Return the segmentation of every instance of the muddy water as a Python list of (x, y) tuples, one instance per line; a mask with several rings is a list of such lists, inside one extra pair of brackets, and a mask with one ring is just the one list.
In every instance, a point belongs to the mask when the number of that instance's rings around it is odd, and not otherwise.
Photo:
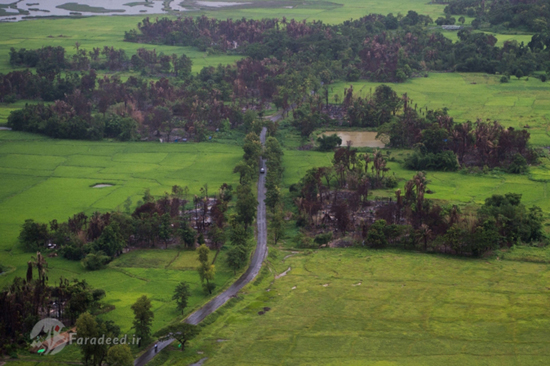
[(327, 135), (337, 134), (342, 140), (342, 146), (346, 146), (347, 141), (352, 141), (352, 147), (361, 147), (384, 148), (385, 144), (381, 141), (376, 139), (377, 132), (359, 131), (329, 131), (322, 134)]

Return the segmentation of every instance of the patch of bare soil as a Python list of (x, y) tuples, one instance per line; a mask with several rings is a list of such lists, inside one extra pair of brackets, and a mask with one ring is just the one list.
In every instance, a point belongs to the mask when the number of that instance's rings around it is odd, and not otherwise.
[(299, 253), (300, 252), (294, 251), (292, 251), (291, 254), (285, 256), (282, 261), (284, 262), (287, 258), (291, 257)]
[(286, 276), (286, 275), (291, 269), (291, 267), (288, 268), (288, 269), (280, 274), (275, 276), (275, 279), (278, 279), (284, 276)]

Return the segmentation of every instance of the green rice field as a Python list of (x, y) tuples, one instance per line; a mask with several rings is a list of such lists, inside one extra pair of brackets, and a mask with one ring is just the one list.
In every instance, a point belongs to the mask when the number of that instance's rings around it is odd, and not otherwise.
[[(531, 136), (531, 143), (537, 146), (550, 146), (550, 137), (548, 133), (550, 125), (550, 83), (544, 83), (534, 77), (518, 79), (513, 76), (508, 83), (500, 83), (500, 76), (476, 73), (429, 73), (429, 76), (410, 79), (403, 83), (388, 83), (399, 95), (406, 94), (419, 109), (427, 107), (431, 109), (448, 108), (448, 112), (457, 122), (474, 121), (479, 118), (483, 120), (488, 119), (497, 120), (504, 125), (520, 129), (528, 125)], [(371, 94), (380, 83), (362, 81), (360, 82), (342, 82), (331, 84), (331, 102), (334, 94), (339, 93), (341, 101), (344, 89), (353, 86), (354, 95), (363, 96)]]
[[(118, 208), (122, 210), (124, 201), (130, 197), (133, 208), (148, 187), (153, 195), (160, 196), (174, 185), (188, 186), (191, 194), (196, 194), (206, 182), (213, 191), (223, 183), (238, 184), (238, 176), (232, 174), (232, 168), (241, 159), (242, 151), (238, 145), (213, 143), (195, 144), (180, 144), (97, 142), (54, 140), (34, 135), (9, 131), (0, 131), (0, 263), (11, 269), (0, 277), (0, 287), (9, 284), (15, 276), (24, 277), (26, 265), (32, 253), (24, 253), (16, 241), (24, 219), (31, 218), (40, 222), (48, 222), (53, 219), (63, 221), (82, 210), (89, 215), (96, 211), (104, 212)], [(205, 300), (195, 268), (198, 264), (195, 252), (159, 249), (132, 252), (124, 255), (110, 264), (108, 269), (94, 272), (85, 271), (80, 263), (58, 258), (48, 258), (50, 282), (58, 281), (59, 277), (84, 279), (95, 288), (103, 288), (107, 293), (106, 303), (115, 305), (116, 309), (104, 316), (115, 321), (126, 332), (131, 326), (132, 313), (129, 307), (142, 293), (152, 297), (156, 317), (153, 326), (156, 330), (178, 315), (175, 305), (170, 299), (177, 282), (186, 281), (192, 284), (193, 294), (190, 308)], [(233, 277), (233, 273), (224, 267), (222, 254), (216, 277), (218, 288), (224, 287)], [(91, 188), (97, 183), (110, 183), (113, 187)]]
[[(384, 250), (353, 249), (339, 250), (328, 249), (310, 253), (301, 253), (282, 260), (290, 252), (279, 252), (269, 260), (270, 271), (260, 283), (248, 287), (241, 301), (237, 301), (212, 324), (206, 327), (200, 337), (192, 342), (187, 352), (165, 351), (153, 365), (186, 364), (208, 356), (204, 365), (369, 365), (375, 366), (428, 365), (544, 365), (550, 362), (550, 336), (546, 330), (550, 324), (550, 275), (546, 264), (525, 263), (497, 260), (478, 260)], [(286, 276), (274, 280), (274, 274), (279, 274), (291, 267)], [(257, 314), (265, 307), (271, 308), (263, 315)]]
[(282, 2), (267, 0), (254, 0), (251, 5), (244, 8), (239, 7), (234, 9), (230, 7), (214, 8), (206, 10), (203, 7), (202, 11), (207, 15), (222, 18), (271, 18), (275, 17), (280, 18), (285, 17), (289, 19), (293, 18), (297, 19), (320, 20), (326, 23), (339, 23), (353, 18), (354, 19), (373, 13), (384, 14), (392, 13), (396, 15), (399, 13), (406, 15), (409, 10), (413, 10), (421, 14), (430, 15), (434, 20), (440, 16), (444, 16), (443, 10), (446, 5), (429, 4), (429, 2), (421, 0), (392, 0), (386, 1), (364, 0), (335, 0), (331, 1), (334, 5), (322, 5), (318, 4), (314, 1), (304, 1), (286, 4)]

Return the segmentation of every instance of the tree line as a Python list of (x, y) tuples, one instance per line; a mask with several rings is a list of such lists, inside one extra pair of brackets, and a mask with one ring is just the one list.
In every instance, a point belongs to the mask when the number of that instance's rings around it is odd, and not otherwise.
[(47, 224), (36, 222), (31, 219), (25, 221), (19, 236), (19, 241), (27, 251), (46, 250), (53, 247), (64, 257), (71, 260), (82, 260), (84, 266), (91, 270), (99, 269), (123, 252), (128, 245), (139, 247), (153, 247), (160, 244), (178, 243), (185, 248), (194, 248), (196, 242), (200, 244), (205, 243), (205, 237), (211, 238), (214, 244), (217, 245), (217, 230), (225, 224), (225, 213), (232, 196), (232, 186), (223, 183), (215, 199), (211, 199), (208, 195), (207, 185), (201, 188), (201, 194), (192, 196), (192, 201), (188, 201), (188, 187), (172, 186), (172, 191), (157, 199), (146, 190), (142, 200), (134, 210), (130, 211), (131, 201), (127, 200), (124, 205), (125, 212), (118, 210), (104, 213), (96, 212), (89, 216), (82, 212), (74, 215), (65, 222), (51, 221)]
[[(383, 202), (368, 200), (368, 177), (358, 184), (351, 175), (343, 183), (338, 181), (338, 174), (327, 175), (327, 168), (312, 168), (293, 189), (296, 207), (300, 215), (295, 223), (304, 229), (296, 238), (298, 245), (307, 247), (318, 246), (332, 240), (333, 236), (347, 237), (358, 245), (379, 248), (391, 246), (417, 250), (434, 251), (454, 254), (479, 256), (489, 251), (518, 244), (547, 245), (547, 239), (542, 226), (543, 218), (542, 210), (537, 205), (527, 209), (521, 202), (521, 194), (492, 195), (474, 214), (463, 214), (456, 205), (442, 206), (424, 197), (432, 192), (428, 189), (428, 181), (421, 171), (405, 184), (404, 191), (398, 189), (395, 193), (395, 198)], [(332, 180), (336, 180), (333, 191), (329, 188)]]
[(18, 49), (10, 48), (9, 62), (12, 67), (20, 67), (35, 68), (38, 75), (50, 77), (58, 73), (62, 70), (69, 71), (86, 71), (93, 70), (100, 71), (104, 70), (111, 71), (139, 71), (143, 75), (169, 75), (184, 79), (190, 75), (193, 62), (184, 54), (179, 56), (175, 54), (169, 55), (162, 53), (157, 54), (156, 50), (148, 50), (144, 48), (138, 48), (135, 54), (128, 58), (124, 49), (116, 49), (112, 47), (104, 46), (103, 49), (95, 48), (91, 51), (84, 50), (76, 42), (76, 53), (69, 58), (66, 54), (66, 49), (60, 46), (48, 46), (37, 49), (28, 50), (24, 48)]
[(512, 127), (506, 128), (497, 121), (483, 121), (479, 119), (475, 122), (468, 121), (463, 123), (457, 123), (447, 114), (447, 110), (419, 110), (411, 105), (411, 101), (404, 94), (403, 101), (403, 113), (397, 118), (379, 128), (379, 133), (389, 137), (390, 146), (399, 147), (414, 148), (415, 152), (410, 157), (406, 158), (404, 164), (406, 168), (413, 170), (439, 170), (454, 171), (460, 168), (475, 167), (500, 168), (511, 173), (523, 173), (527, 171), (529, 164), (537, 164), (540, 152), (529, 146), (530, 133), (526, 130), (517, 130)]
[(549, 7), (550, 3), (548, 0), (530, 0), (526, 1), (516, 0), (502, 0), (487, 2), (480, 0), (450, 0), (444, 10), (447, 15), (466, 15), (475, 19), (472, 23), (475, 27), (479, 27), (486, 23), (492, 26), (501, 26), (510, 29), (514, 28), (524, 29), (533, 32), (548, 33), (548, 20), (550, 17), (550, 11)]
[[(548, 50), (543, 43), (541, 48), (535, 40), (527, 45), (508, 40), (501, 48), (496, 46), (497, 39), (491, 35), (463, 30), (459, 31), (459, 40), (454, 43), (441, 34), (425, 27), (434, 21), (429, 17), (410, 11), (405, 15), (384, 15), (371, 14), (356, 20), (351, 20), (335, 25), (328, 25), (318, 21), (308, 22), (283, 19), (241, 20), (222, 20), (210, 19), (205, 16), (196, 18), (188, 17), (172, 20), (162, 18), (152, 22), (147, 18), (138, 24), (138, 29), (126, 32), (125, 39), (129, 41), (159, 44), (195, 46), (204, 49), (243, 54), (255, 60), (274, 59), (293, 65), (293, 70), (302, 70), (310, 68), (321, 68), (324, 72), (319, 75), (324, 83), (339, 79), (355, 81), (361, 78), (378, 81), (403, 81), (411, 77), (421, 75), (431, 70), (446, 71), (481, 72), (520, 75), (528, 75), (534, 71), (548, 69)], [(449, 24), (446, 20), (438, 23)]]

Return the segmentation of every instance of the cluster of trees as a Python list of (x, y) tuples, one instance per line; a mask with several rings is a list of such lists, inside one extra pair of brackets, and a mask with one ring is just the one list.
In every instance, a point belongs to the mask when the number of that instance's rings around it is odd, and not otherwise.
[(260, 41), (264, 32), (278, 26), (278, 20), (274, 19), (253, 20), (244, 18), (239, 20), (219, 20), (215, 18), (209, 18), (204, 15), (195, 19), (191, 17), (179, 18), (173, 21), (166, 18), (157, 19), (152, 23), (148, 17), (137, 25), (139, 31), (133, 30), (125, 33), (125, 41), (135, 42), (158, 43), (169, 45), (194, 46), (205, 52), (210, 47), (225, 51), (236, 48), (243, 44), (254, 43)]
[[(538, 162), (538, 152), (529, 146), (530, 133), (526, 130), (517, 130), (512, 127), (506, 128), (496, 121), (491, 122), (479, 120), (475, 122), (455, 123), (447, 113), (447, 109), (437, 110), (420, 109), (405, 95), (399, 97), (389, 86), (381, 85), (376, 88), (373, 94), (365, 97), (356, 97), (352, 86), (344, 90), (344, 95), (340, 108), (327, 108), (320, 95), (307, 97), (301, 107), (295, 109), (293, 123), (305, 138), (313, 131), (322, 126), (328, 126), (334, 123), (332, 116), (337, 109), (336, 118), (345, 121), (352, 127), (377, 127), (380, 138), (384, 139), (390, 147), (405, 148), (414, 148), (415, 152), (405, 160), (405, 167), (412, 170), (435, 170), (454, 171), (462, 167), (475, 167), (501, 168), (511, 173), (524, 173), (529, 165)], [(318, 137), (319, 149), (323, 151), (329, 151), (342, 144), (337, 135)]]
[[(170, 194), (166, 193), (163, 197), (156, 199), (147, 191), (136, 209), (130, 213), (131, 200), (125, 203), (126, 212), (115, 211), (104, 213), (96, 212), (89, 217), (83, 211), (61, 223), (54, 219), (48, 224), (35, 222), (34, 220), (26, 220), (20, 233), (19, 240), (27, 251), (44, 250), (55, 243), (62, 256), (71, 260), (82, 260), (85, 267), (91, 270), (99, 269), (115, 257), (121, 254), (124, 248), (129, 244), (137, 246), (155, 246), (161, 243), (167, 246), (169, 242), (180, 242), (185, 248), (194, 248), (196, 242), (204, 243), (204, 236), (208, 234), (218, 250), (223, 241), (219, 232), (225, 223), (225, 214), (228, 204), (232, 197), (232, 188), (228, 184), (223, 184), (216, 199), (212, 201), (208, 196), (207, 186), (203, 187), (200, 195), (193, 198), (193, 208), (190, 212), (184, 211), (187, 204), (188, 189), (174, 186)], [(209, 219), (213, 224), (209, 224)]]
[(95, 71), (80, 74), (72, 72), (68, 72), (64, 75), (57, 73), (47, 76), (43, 76), (34, 73), (29, 70), (23, 71), (14, 71), (7, 74), (0, 74), (0, 101), (7, 103), (12, 103), (20, 99), (35, 99), (49, 102), (65, 98), (65, 94), (71, 94), (76, 89), (86, 91), (94, 87), (97, 77)]
[(148, 82), (139, 78), (131, 77), (124, 83), (116, 76), (99, 78), (93, 69), (89, 72), (80, 74), (70, 73), (63, 78), (59, 75), (52, 80), (27, 72), (12, 72), (4, 76), (0, 76), (0, 98), (13, 95), (18, 98), (56, 100), (52, 105), (28, 104), (23, 109), (14, 111), (8, 118), (8, 125), (15, 130), (45, 134), (52, 137), (78, 139), (100, 139), (106, 137), (117, 138), (123, 140), (134, 139), (138, 133), (147, 136), (165, 136), (169, 139), (174, 129), (179, 128), (179, 134), (192, 136), (198, 141), (206, 141), (208, 131), (223, 127), (227, 119), (231, 119), (236, 127), (243, 122), (243, 116), (238, 104), (225, 104), (224, 98), (229, 101), (229, 96), (224, 97), (207, 82), (199, 79), (176, 86), (164, 77), (155, 82)]
[[(364, 98), (355, 96), (353, 86), (344, 89), (344, 94), (341, 105), (330, 105), (328, 99), (328, 88), (324, 86), (318, 94), (314, 88), (314, 94), (304, 97), (297, 105), (293, 112), (293, 125), (300, 133), (302, 137), (307, 137), (317, 128), (334, 124), (340, 125), (344, 121), (351, 127), (379, 127), (393, 120), (403, 104), (403, 100), (387, 85), (380, 85), (375, 90), (374, 94)], [(318, 140), (321, 151), (328, 151), (342, 143), (337, 137), (321, 136)], [(334, 94), (334, 100), (337, 104), (340, 100), (340, 94)]]
[[(112, 339), (120, 336), (120, 328), (112, 321), (104, 321), (87, 312), (81, 314), (76, 322), (77, 336), (74, 340), (80, 349), (82, 356), (83, 365), (100, 366), (105, 363), (109, 366), (132, 366), (134, 361), (132, 353), (128, 344), (113, 344), (110, 342), (98, 342), (97, 340), (103, 337)], [(92, 338), (97, 341), (91, 343)]]
[(522, 28), (532, 32), (543, 32), (548, 31), (548, 20), (550, 17), (549, 0), (502, 0), (487, 2), (480, 0), (451, 0), (443, 11), (448, 15), (466, 15), (475, 19), (471, 24), (478, 26), (483, 23), (487, 22), (494, 26), (499, 25), (508, 28)]
[(176, 54), (168, 55), (161, 53), (157, 54), (155, 49), (149, 51), (143, 48), (139, 48), (136, 53), (129, 58), (124, 50), (106, 46), (102, 49), (96, 47), (91, 51), (82, 50), (77, 42), (75, 43), (76, 53), (71, 57), (66, 57), (65, 48), (58, 46), (48, 46), (33, 50), (10, 48), (9, 61), (13, 67), (21, 67), (36, 68), (37, 74), (41, 76), (51, 77), (62, 70), (85, 71), (93, 70), (126, 71), (131, 70), (140, 71), (145, 75), (156, 75), (161, 74), (166, 75), (172, 73), (176, 76), (183, 79), (189, 76), (191, 72), (192, 62), (185, 54), (178, 56)]
[(138, 49), (136, 54), (131, 57), (131, 63), (133, 70), (142, 72), (142, 75), (168, 74), (173, 70), (174, 75), (178, 78), (185, 79), (190, 76), (192, 69), (192, 61), (184, 54), (178, 57), (175, 53), (170, 56), (161, 53), (157, 55), (156, 50), (149, 51), (143, 48)]
[(284, 205), (280, 188), (284, 169), (282, 164), (282, 160), (284, 153), (278, 140), (273, 136), (269, 136), (266, 141), (264, 154), (267, 169), (265, 181), (266, 195), (265, 202), (270, 216), (269, 225), (270, 232), (276, 245), (283, 236), (285, 231), (284, 210)]
[[(496, 38), (490, 35), (463, 30), (459, 32), (459, 41), (454, 43), (439, 33), (431, 31), (424, 26), (433, 22), (430, 17), (410, 11), (405, 16), (381, 15), (372, 14), (356, 20), (346, 21), (340, 24), (329, 25), (316, 21), (310, 23), (275, 19), (227, 21), (220, 21), (203, 16), (195, 19), (188, 17), (175, 20), (161, 19), (151, 23), (148, 18), (138, 25), (138, 29), (126, 33), (126, 40), (155, 43), (192, 45), (217, 49), (222, 52), (229, 51), (243, 53), (255, 60), (275, 59), (293, 67), (287, 73), (319, 68), (323, 73), (311, 74), (325, 83), (338, 79), (353, 81), (362, 78), (380, 81), (402, 81), (414, 75), (422, 74), (429, 70), (461, 71), (516, 74), (519, 69), (524, 76), (536, 70), (546, 70), (548, 66), (548, 51), (533, 44), (526, 46), (513, 41), (508, 42), (501, 48), (495, 46)], [(449, 17), (436, 20), (438, 24), (455, 24), (455, 18)]]
[[(18, 348), (23, 348), (28, 346), (30, 339), (30, 333), (35, 324), (44, 317), (55, 317), (61, 320), (66, 324), (73, 324), (80, 315), (88, 311), (95, 312), (102, 308), (100, 301), (105, 295), (105, 291), (98, 289), (94, 289), (84, 281), (75, 279), (71, 281), (62, 277), (58, 284), (48, 285), (48, 264), (42, 253), (38, 252), (29, 262), (25, 278), (16, 277), (11, 285), (0, 292), (0, 345), (0, 353), (14, 354)], [(35, 278), (35, 269), (38, 274)]]
[[(339, 230), (345, 232), (350, 222), (350, 213), (368, 202), (368, 196), (371, 189), (386, 188), (393, 188), (397, 186), (397, 179), (393, 176), (385, 176), (390, 169), (387, 166), (387, 161), (380, 150), (376, 150), (372, 155), (359, 153), (348, 146), (347, 148), (340, 148), (335, 151), (333, 162), (333, 166), (309, 169), (298, 184), (291, 185), (289, 190), (295, 194), (295, 201), (300, 213), (297, 223), (301, 227), (315, 224), (315, 217), (328, 206), (334, 215)], [(350, 198), (348, 203), (342, 198), (341, 191), (349, 192)], [(371, 164), (369, 173), (369, 164)]]
[[(422, 248), (457, 254), (467, 254), (477, 256), (492, 250), (517, 244), (546, 244), (546, 237), (542, 228), (543, 217), (542, 210), (536, 206), (527, 209), (521, 202), (521, 194), (509, 193), (504, 195), (495, 195), (486, 199), (484, 205), (480, 207), (475, 215), (462, 215), (456, 206), (442, 207), (425, 198), (428, 182), (423, 173), (417, 173), (405, 186), (404, 196), (400, 190), (396, 191), (396, 200), (379, 208), (376, 212), (377, 221), (370, 225), (366, 223), (362, 225), (362, 235), (368, 245), (375, 247), (382, 247), (393, 244), (401, 245), (405, 248)], [(400, 224), (402, 219), (406, 221), (405, 225)]]
[(17, 50), (14, 47), (10, 48), (9, 59), (10, 65), (14, 67), (29, 67), (36, 68), (37, 73), (44, 75), (53, 71), (55, 73), (67, 68), (69, 66), (65, 57), (65, 49), (60, 46), (48, 46), (33, 50), (27, 50), (24, 48)]
[[(308, 171), (299, 184), (301, 190), (295, 202), (301, 214), (296, 224), (309, 228), (326, 228), (329, 221), (333, 221), (335, 231), (324, 232), (316, 236), (314, 241), (305, 231), (298, 235), (299, 245), (318, 245), (331, 240), (334, 233), (340, 233), (344, 236), (351, 231), (352, 238), (370, 247), (379, 248), (390, 246), (398, 246), (408, 249), (430, 250), (458, 254), (478, 256), (488, 251), (521, 243), (546, 245), (547, 240), (543, 228), (543, 214), (540, 208), (534, 206), (528, 209), (521, 202), (521, 194), (494, 195), (486, 200), (484, 205), (474, 215), (463, 215), (457, 206), (442, 207), (426, 198), (428, 181), (423, 173), (418, 173), (405, 184), (404, 195), (400, 189), (395, 192), (395, 199), (375, 204), (372, 217), (364, 209), (374, 204), (368, 199), (368, 191), (364, 185), (348, 186), (346, 191), (339, 192), (323, 186), (320, 179), (325, 168), (317, 168)], [(320, 210), (328, 210), (321, 221), (318, 214)]]
[(396, 115), (397, 111), (403, 106), (403, 101), (392, 88), (386, 85), (381, 85), (376, 88), (374, 94), (365, 98), (353, 96), (353, 87), (351, 84), (350, 87), (344, 89), (344, 97), (342, 101), (342, 107), (345, 113), (346, 119), (350, 126), (355, 127), (379, 127), (384, 124), (391, 122)]
[(415, 148), (415, 153), (405, 161), (405, 165), (408, 169), (417, 170), (456, 170), (461, 166), (472, 166), (494, 168), (502, 168), (512, 173), (521, 173), (526, 171), (528, 164), (537, 163), (539, 153), (528, 145), (530, 134), (525, 130), (517, 130), (512, 127), (506, 128), (496, 121), (491, 122), (478, 120), (475, 122), (455, 123), (447, 113), (446, 109), (436, 111), (427, 109), (423, 111), (411, 106), (411, 102), (404, 94), (403, 99), (403, 113), (388, 123), (379, 128), (379, 132), (389, 137), (390, 146), (396, 147)]
[[(256, 217), (258, 203), (252, 188), (253, 183), (258, 176), (263, 148), (259, 137), (255, 132), (251, 132), (246, 135), (243, 145), (243, 159), (235, 167), (233, 172), (239, 174), (239, 180), (240, 184), (237, 188), (237, 200), (234, 214), (230, 220), (230, 240), (231, 244), (228, 246), (227, 259), (228, 266), (235, 272), (245, 266), (248, 261), (250, 253), (250, 240), (252, 236), (250, 229), (251, 225)], [(251, 121), (250, 126), (259, 125), (257, 121)], [(252, 118), (252, 114), (248, 114), (248, 118)]]
[[(242, 34), (254, 41), (242, 41), (239, 50), (250, 56), (232, 65), (203, 68), (197, 76), (190, 76), (191, 62), (186, 57), (168, 56), (141, 49), (128, 61), (116, 50), (104, 49), (106, 63), (127, 65), (138, 71), (157, 73), (172, 71), (182, 80), (174, 83), (165, 78), (152, 83), (132, 76), (125, 83), (115, 76), (98, 78), (94, 70), (60, 74), (56, 68), (43, 74), (20, 71), (0, 76), (0, 100), (14, 100), (21, 98), (55, 101), (54, 105), (27, 106), (24, 110), (14, 112), (9, 121), (11, 127), (17, 130), (42, 133), (59, 138), (99, 139), (105, 137), (132, 139), (141, 134), (169, 138), (174, 131), (203, 142), (211, 131), (244, 125), (243, 108), (261, 111), (266, 102), (272, 102), (284, 112), (294, 108), (295, 124), (306, 137), (320, 121), (327, 122), (329, 84), (338, 79), (355, 80), (362, 78), (397, 81), (432, 70), (478, 71), (492, 73), (514, 74), (520, 77), (548, 67), (546, 39), (540, 35), (527, 46), (508, 41), (500, 48), (495, 46), (496, 38), (489, 34), (459, 31), (459, 42), (453, 43), (439, 33), (431, 33), (423, 26), (429, 19), (410, 11), (405, 17), (370, 15), (357, 20), (329, 26), (319, 22), (307, 23), (284, 20), (280, 25), (276, 19), (257, 21), (218, 21), (204, 17), (173, 20), (161, 19), (156, 22), (144, 22), (139, 41), (158, 42), (167, 34), (186, 33), (192, 39), (207, 37), (213, 45), (225, 35), (228, 40), (238, 36), (241, 28), (251, 29)], [(354, 125), (377, 126), (388, 121), (401, 102), (388, 90), (380, 90), (370, 99), (344, 97), (347, 118)], [(53, 64), (55, 59), (62, 57), (62, 52), (56, 48), (45, 48), (38, 51), (12, 51), (13, 65), (31, 64), (36, 55), (44, 53), (44, 59)]]
[[(10, 119), (10, 126), (17, 130), (42, 133), (55, 137), (90, 139), (108, 137), (127, 139), (137, 138), (139, 134), (170, 138), (174, 130), (203, 142), (208, 136), (208, 131), (240, 126), (244, 123), (243, 108), (261, 110), (268, 101), (285, 112), (294, 108), (296, 124), (304, 136), (309, 134), (317, 121), (327, 119), (321, 108), (328, 108), (328, 84), (343, 79), (352, 81), (362, 78), (377, 80), (401, 81), (429, 70), (462, 71), (499, 73), (521, 77), (549, 67), (548, 57), (550, 38), (540, 32), (527, 46), (511, 41), (498, 48), (493, 35), (462, 30), (458, 33), (459, 41), (454, 43), (439, 33), (434, 33), (425, 27), (431, 19), (411, 11), (403, 17), (372, 15), (335, 25), (271, 19), (258, 20), (220, 21), (203, 17), (172, 20), (162, 19), (152, 22), (146, 19), (128, 40), (172, 44), (205, 44), (228, 51), (230, 43), (239, 52), (249, 56), (232, 65), (203, 68), (197, 77), (190, 75), (191, 61), (185, 56), (165, 55), (141, 49), (129, 59), (121, 50), (106, 48), (88, 52), (78, 48), (73, 60), (65, 57), (63, 48), (49, 47), (38, 50), (11, 50), (10, 59), (13, 65), (36, 67), (39, 72), (19, 71), (0, 76), (0, 101), (12, 101), (22, 98), (56, 102), (50, 106), (27, 106), (23, 112), (15, 111)], [(347, 98), (346, 108), (349, 120), (358, 125), (378, 125), (384, 123), (398, 106), (374, 104), (372, 100)], [(94, 69), (111, 69), (130, 68), (143, 73), (164, 74), (171, 72), (181, 80), (171, 83), (166, 77), (152, 83), (132, 76), (125, 83), (115, 76), (98, 78)], [(392, 95), (375, 95), (375, 99), (381, 96), (387, 98)]]

